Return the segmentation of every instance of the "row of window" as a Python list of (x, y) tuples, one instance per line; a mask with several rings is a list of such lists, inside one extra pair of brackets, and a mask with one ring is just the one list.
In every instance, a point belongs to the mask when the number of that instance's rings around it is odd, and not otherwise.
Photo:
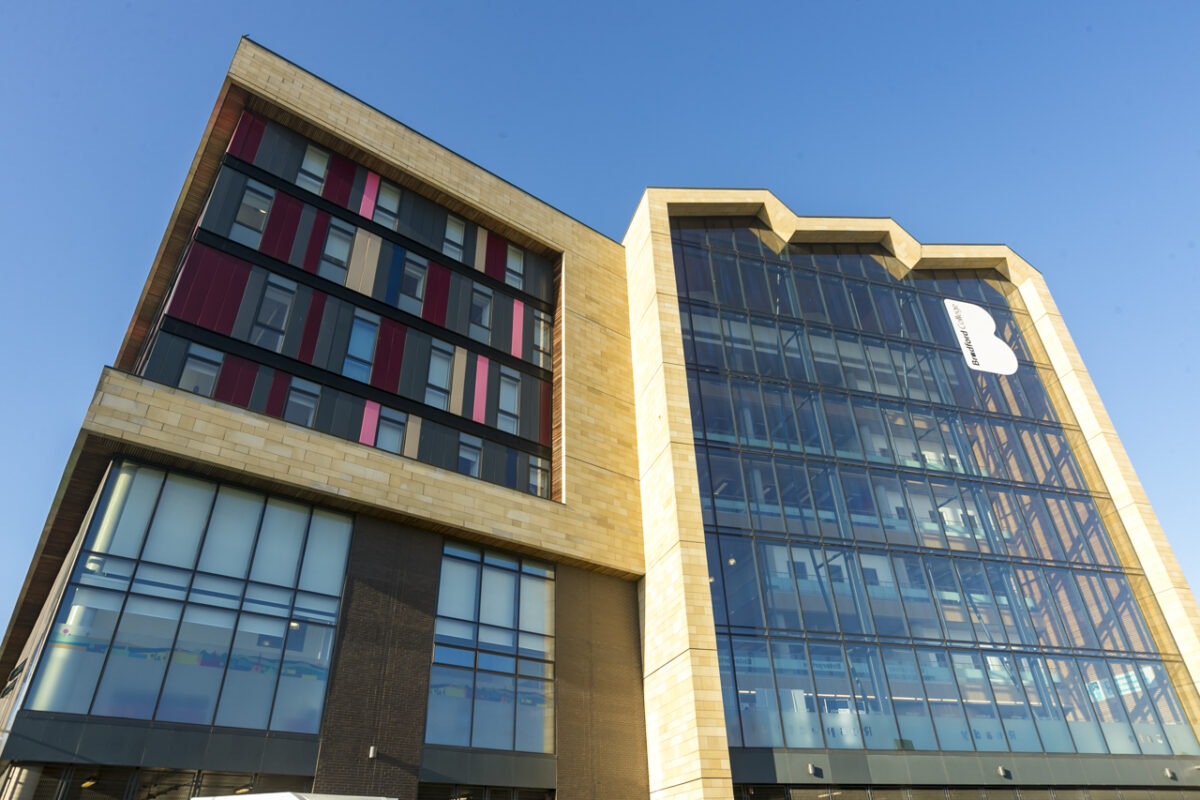
[(548, 261), (452, 213), (429, 200), (385, 180), (376, 173), (335, 154), (274, 123), (244, 112), (229, 146), (229, 154), (342, 207), (389, 230), (411, 239), (541, 300), (551, 302), (553, 289), (552, 268)]
[[(956, 339), (938, 295), (913, 290), (888, 276), (885, 282), (875, 283), (799, 267), (676, 244), (677, 279), (680, 299), (697, 303), (719, 304), (725, 308), (832, 326), (836, 328), (907, 339), (918, 342), (950, 344)], [(987, 311), (1005, 327), (1015, 327), (1013, 312), (1005, 307), (992, 306)], [(1029, 352), (1023, 348), (1018, 353), (1026, 358)]]
[(689, 373), (693, 434), (698, 441), (812, 454), (1027, 483), (1079, 491), (1088, 489), (1063, 432), (1056, 428), (909, 404), (780, 385), (702, 373)]
[(554, 571), (548, 564), (448, 541), (442, 559), (425, 741), (433, 744), (546, 753), (554, 752)]
[[(549, 460), (474, 436), (396, 409), (192, 342), (165, 332), (159, 332), (145, 370), (145, 377), (205, 396), (337, 436), (542, 497), (550, 496)], [(440, 372), (424, 387), (424, 391), (442, 393)], [(503, 410), (496, 408), (498, 422)]]
[(848, 749), (1196, 755), (1200, 750), (1161, 662), (935, 649), (809, 642), (779, 638), (717, 637), (728, 738), (732, 746)]
[(999, 561), (814, 545), (760, 538), (709, 536), (707, 543), (716, 624), (760, 630), (879, 636), (1049, 648), (1070, 648), (1110, 652), (1153, 653), (1155, 648), (1124, 574), (1006, 563)]
[[(549, 369), (551, 365), (551, 319), (543, 310), (528, 308), (522, 300), (497, 292), (486, 285), (429, 260), (399, 244), (383, 241), (379, 236), (347, 224), (226, 167), (220, 174), (201, 224), (203, 228), (380, 301), (433, 325), (447, 328), (493, 348)], [(282, 328), (291, 309), (281, 304), (274, 308), (278, 328)], [(281, 295), (292, 282), (277, 277), (275, 294)]]
[(827, 386), (1051, 422), (1058, 420), (1035, 367), (1023, 363), (1015, 374), (1006, 376), (968, 369), (960, 350), (927, 347), (833, 331), (823, 327), (789, 324), (681, 304), (681, 318), (686, 361), (698, 367), (746, 374), (767, 380)]
[[(753, 219), (734, 220), (714, 219), (705, 221), (674, 219), (672, 223), (672, 236), (677, 248), (687, 247), (736, 253), (743, 263), (754, 263), (761, 258), (769, 262), (768, 275), (773, 276), (770, 268), (781, 265), (833, 274), (894, 286), (899, 280), (888, 270), (887, 262), (896, 262), (882, 247), (875, 245), (784, 244), (773, 232), (763, 228)], [(975, 303), (984, 303), (1006, 311), (1009, 305), (1002, 290), (1004, 279), (996, 272), (989, 270), (912, 270), (905, 273), (904, 284), (912, 288)], [(759, 305), (764, 294), (758, 267), (751, 267), (749, 276), (743, 279), (746, 299)], [(876, 306), (891, 306), (885, 302)]]
[(528, 439), (549, 443), (548, 409), (550, 384), (461, 347), (455, 347), (414, 329), (245, 263), (197, 243), (188, 255), (167, 309), (168, 315), (375, 387)]
[(777, 456), (771, 457), (698, 447), (697, 464), (704, 524), (724, 532), (752, 531), (806, 537), (946, 549), (1077, 564), (1119, 565), (1095, 502), (1090, 497), (1026, 488), (981, 484), (942, 477)]
[(317, 733), (323, 704), (351, 528), (350, 518), (308, 506), (149, 467), (121, 463), (110, 470), (26, 698), (25, 707), (32, 710), (308, 733)]
[[(902, 786), (886, 785), (856, 786), (821, 784), (801, 786), (734, 784), (734, 800), (829, 800), (832, 796), (844, 800), (1191, 800), (1200, 795), (1196, 790), (1171, 786), (1151, 788), (1103, 786), (1084, 787), (1072, 786), (1032, 786), (1018, 787), (996, 786)], [(468, 800), (483, 800), (471, 796)]]

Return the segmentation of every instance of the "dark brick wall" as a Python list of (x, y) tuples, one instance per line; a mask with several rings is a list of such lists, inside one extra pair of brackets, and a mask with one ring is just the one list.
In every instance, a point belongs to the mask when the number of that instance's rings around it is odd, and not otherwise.
[[(355, 523), (337, 643), (321, 730), (321, 744), (312, 792), (394, 797), (404, 800), (416, 797), (424, 731), (442, 541), (437, 535), (362, 516)], [(378, 748), (375, 760), (367, 758), (370, 746)]]
[(640, 651), (639, 618), (636, 583), (559, 564), (556, 571), (557, 769), (557, 800), (593, 800), (642, 797), (649, 795)]

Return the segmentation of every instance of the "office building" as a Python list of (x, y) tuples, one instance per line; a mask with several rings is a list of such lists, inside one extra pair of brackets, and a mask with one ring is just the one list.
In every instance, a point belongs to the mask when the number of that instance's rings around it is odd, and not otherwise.
[(1197, 607), (1039, 273), (1004, 246), (921, 245), (891, 219), (800, 218), (765, 190), (647, 189), (618, 244), (246, 39), (241, 41), (117, 358), (102, 372), (0, 651), (1, 797), (14, 800), (145, 800), (277, 791), (413, 798), (861, 798), (865, 800), (1156, 800), (1200, 792)]

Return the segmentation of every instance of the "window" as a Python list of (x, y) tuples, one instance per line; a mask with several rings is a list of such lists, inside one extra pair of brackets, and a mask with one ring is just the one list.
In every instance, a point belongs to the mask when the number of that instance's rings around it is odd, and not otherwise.
[(518, 431), (519, 417), (519, 394), (520, 378), (517, 372), (503, 366), (500, 370), (497, 427), (501, 430), (516, 435)]
[[(109, 471), (61, 602), (25, 704), (31, 710), (100, 715), (200, 725), (220, 725), (316, 734), (321, 716), (351, 532), (351, 517), (238, 488), (130, 463), (116, 463)], [(276, 575), (259, 569), (261, 563), (284, 566)]]
[(533, 362), (544, 369), (550, 369), (552, 365), (551, 347), (552, 337), (552, 328), (549, 315), (539, 311), (534, 311)]
[(397, 304), (398, 308), (411, 314), (420, 316), (422, 307), (428, 263), (423, 257), (408, 253), (405, 261)]
[(375, 447), (400, 455), (403, 451), (403, 441), (407, 418), (405, 413), (383, 408), (380, 412), (377, 428)]
[(428, 405), (444, 410), (448, 409), (451, 377), (451, 369), (454, 352), (453, 347), (443, 342), (434, 340), (432, 345), (425, 398), (424, 402)]
[(295, 182), (300, 187), (318, 195), (322, 193), (329, 163), (329, 154), (325, 151), (310, 143), (307, 148)]
[(469, 337), (484, 344), (490, 343), (491, 327), (492, 294), (490, 290), (484, 287), (475, 285), (472, 290), (469, 320)]
[(286, 326), (296, 292), (296, 283), (272, 274), (268, 279), (250, 334), (250, 343), (278, 353), (282, 347)]
[(258, 249), (274, 196), (274, 190), (254, 180), (249, 179), (229, 235), (230, 239), (251, 248)]
[(318, 275), (341, 285), (345, 283), (355, 231), (355, 229), (337, 220), (331, 220), (323, 253), (318, 269)]
[(550, 478), (547, 460), (539, 457), (530, 457), (528, 492), (544, 498), (549, 496)]
[(399, 210), (401, 195), (400, 189), (395, 185), (381, 181), (379, 187), (373, 217), (373, 221), (396, 232), (399, 226)]
[(342, 375), (364, 383), (369, 383), (379, 324), (379, 316), (358, 308), (355, 313), (352, 325), (347, 354), (343, 364)]
[(442, 249), (443, 253), (457, 260), (462, 261), (464, 252), (466, 223), (461, 219), (449, 214), (447, 219), (446, 230)]
[(457, 471), (462, 474), (477, 478), (480, 477), (481, 454), (482, 442), (480, 438), (464, 434), (460, 434)]
[(505, 283), (518, 289), (523, 289), (523, 284), (524, 268), (523, 257), (524, 253), (521, 249), (510, 244), (507, 248)]
[(447, 541), (442, 561), (425, 737), (426, 743), (516, 751), (550, 753), (554, 751), (554, 571), (549, 565)]
[(218, 351), (190, 342), (182, 372), (178, 384), (179, 388), (207, 397), (212, 396), (224, 355)]
[(308, 427), (313, 425), (316, 409), (320, 394), (320, 385), (292, 376), (282, 418), (288, 422)]

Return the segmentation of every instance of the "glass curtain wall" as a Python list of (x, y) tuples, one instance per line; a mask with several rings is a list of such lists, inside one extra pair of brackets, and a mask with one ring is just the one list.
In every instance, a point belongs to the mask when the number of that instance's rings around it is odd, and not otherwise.
[[(884, 251), (864, 246), (785, 246), (753, 219), (677, 219), (671, 225), (729, 743), (733, 746), (846, 749), (1181, 754), (1200, 754), (1101, 517), (1067, 441), (1074, 430), (1057, 418), (1042, 379), (1050, 373), (1021, 335), (1030, 322), (1007, 304), (995, 272), (890, 273)], [(964, 359), (943, 300), (972, 303), (994, 320), (996, 336), (1018, 356), (1014, 375), (972, 370)]]
[(163, 469), (128, 462), (114, 464), (103, 487), (24, 705), (30, 710), (317, 734), (324, 700), (352, 525), (346, 515)]

